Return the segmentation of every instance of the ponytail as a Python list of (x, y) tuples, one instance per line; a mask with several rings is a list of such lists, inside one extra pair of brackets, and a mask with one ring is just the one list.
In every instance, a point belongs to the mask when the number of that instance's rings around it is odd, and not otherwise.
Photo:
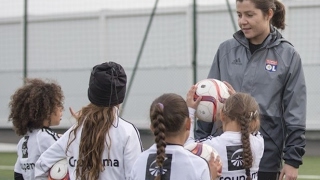
[(283, 30), (285, 29), (285, 7), (279, 0), (275, 0), (274, 4), (275, 4), (274, 14), (272, 19), (271, 20), (271, 24), (277, 28)]

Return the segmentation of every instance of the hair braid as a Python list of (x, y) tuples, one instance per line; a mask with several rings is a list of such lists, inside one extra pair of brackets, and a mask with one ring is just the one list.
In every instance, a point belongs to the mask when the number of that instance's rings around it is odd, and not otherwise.
[(153, 124), (155, 140), (157, 148), (157, 153), (156, 162), (158, 166), (160, 171), (155, 180), (159, 180), (161, 179), (163, 164), (165, 157), (165, 149), (166, 145), (165, 138), (165, 133), (166, 129), (163, 115), (161, 108), (161, 107), (158, 106), (156, 109), (158, 112), (156, 116), (157, 117), (152, 120)]
[(251, 180), (250, 169), (252, 166), (253, 159), (252, 158), (252, 153), (250, 143), (250, 139), (249, 125), (250, 119), (247, 117), (241, 116), (243, 117), (239, 117), (239, 121), (241, 128), (241, 139), (243, 147), (243, 154), (242, 152), (243, 160), (243, 167), (245, 168), (247, 177), (246, 180)]
[(250, 169), (252, 166), (254, 157), (251, 149), (250, 140), (250, 134), (258, 131), (260, 125), (259, 112), (259, 108), (258, 104), (252, 96), (246, 93), (242, 93), (238, 92), (230, 96), (226, 101), (222, 110), (223, 114), (225, 114), (232, 121), (237, 121), (238, 125), (240, 125), (241, 133), (241, 139), (243, 151), (242, 154), (243, 163), (243, 167), (245, 170), (246, 180), (251, 180), (252, 178), (250, 173)]
[(167, 144), (165, 140), (170, 138), (179, 136), (186, 131), (182, 128), (186, 125), (186, 120), (189, 118), (188, 107), (185, 100), (180, 96), (176, 94), (172, 93), (167, 93), (169, 94), (164, 94), (155, 99), (152, 103), (150, 109), (150, 119), (153, 133), (155, 137), (155, 143), (157, 147), (157, 151), (156, 162), (159, 169), (158, 173), (155, 179), (160, 180), (162, 175), (164, 174), (163, 169), (166, 161), (166, 156), (165, 152)]
[(176, 94), (172, 93), (167, 93), (169, 94), (164, 94), (155, 99), (152, 104), (150, 108), (150, 117), (152, 128), (153, 133), (155, 137), (155, 143), (157, 147), (156, 163), (159, 169), (159, 173), (157, 175), (155, 179), (160, 180), (162, 175), (164, 174), (163, 169), (165, 162), (166, 158), (165, 149), (167, 145), (166, 140), (174, 137), (180, 136), (185, 131), (184, 127), (187, 119), (189, 118), (188, 108), (186, 103), (184, 99), (180, 96)]

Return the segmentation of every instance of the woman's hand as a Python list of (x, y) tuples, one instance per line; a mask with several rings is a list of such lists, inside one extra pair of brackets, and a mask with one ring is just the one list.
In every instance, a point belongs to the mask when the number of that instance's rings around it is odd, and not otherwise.
[(200, 96), (196, 98), (198, 99), (195, 99), (195, 93), (197, 89), (197, 86), (193, 85), (190, 89), (187, 94), (186, 102), (188, 107), (190, 108), (197, 109), (198, 106), (200, 102), (202, 97)]
[(298, 169), (294, 167), (287, 164), (284, 164), (283, 168), (280, 174), (279, 180), (297, 180), (298, 174)]

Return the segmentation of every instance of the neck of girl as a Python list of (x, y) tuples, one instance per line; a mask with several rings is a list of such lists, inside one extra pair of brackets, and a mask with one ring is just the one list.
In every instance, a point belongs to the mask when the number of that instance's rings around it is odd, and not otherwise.
[(241, 127), (240, 126), (237, 122), (238, 121), (230, 121), (228, 122), (224, 122), (223, 125), (223, 131), (228, 131), (239, 132), (241, 131)]

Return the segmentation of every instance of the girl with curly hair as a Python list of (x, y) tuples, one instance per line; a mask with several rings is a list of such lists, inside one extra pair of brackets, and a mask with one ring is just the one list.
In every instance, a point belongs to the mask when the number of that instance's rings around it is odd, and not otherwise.
[(64, 95), (60, 86), (54, 81), (48, 80), (47, 82), (37, 78), (34, 79), (26, 79), (26, 84), (16, 90), (16, 91), (11, 97), (9, 105), (10, 110), (9, 121), (12, 121), (14, 129), (17, 135), (22, 136), (17, 146), (17, 160), (14, 169), (14, 180), (34, 180), (34, 175), (35, 163), (43, 152), (53, 144), (60, 137), (49, 127), (59, 125), (62, 115)]

